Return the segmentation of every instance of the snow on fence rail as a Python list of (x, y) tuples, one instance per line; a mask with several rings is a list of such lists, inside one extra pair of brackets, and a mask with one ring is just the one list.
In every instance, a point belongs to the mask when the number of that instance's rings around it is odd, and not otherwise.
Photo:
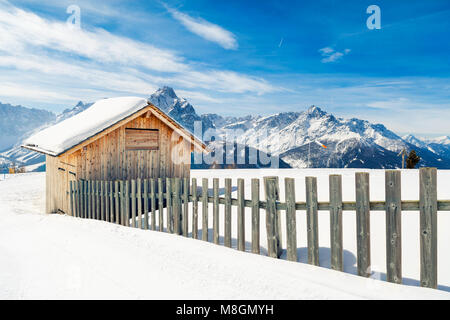
[(386, 250), (387, 282), (402, 283), (401, 236), (401, 211), (420, 211), (420, 284), (424, 287), (437, 288), (437, 211), (450, 211), (450, 200), (437, 200), (437, 170), (433, 168), (420, 168), (420, 199), (416, 201), (401, 201), (401, 172), (397, 170), (385, 170), (385, 201), (370, 201), (369, 190), (369, 173), (355, 173), (356, 202), (345, 202), (342, 198), (342, 175), (329, 175), (330, 202), (317, 202), (317, 177), (306, 177), (306, 202), (295, 202), (295, 183), (293, 178), (285, 178), (285, 202), (280, 202), (279, 181), (278, 177), (264, 177), (265, 202), (260, 200), (260, 179), (251, 179), (251, 200), (244, 198), (244, 179), (237, 179), (237, 198), (232, 198), (232, 178), (225, 178), (224, 197), (219, 196), (219, 178), (213, 178), (213, 196), (208, 196), (208, 178), (203, 178), (201, 182), (201, 193), (198, 192), (197, 178), (177, 178), (119, 181), (71, 181), (70, 186), (70, 207), (72, 216), (102, 220), (127, 226), (163, 231), (166, 223), (166, 231), (180, 235), (189, 236), (189, 217), (192, 217), (192, 238), (199, 239), (199, 201), (201, 204), (202, 240), (208, 241), (209, 203), (213, 208), (213, 242), (219, 245), (219, 215), (220, 205), (224, 206), (224, 246), (231, 247), (232, 205), (237, 207), (237, 249), (245, 252), (245, 208), (251, 208), (251, 223), (252, 227), (251, 248), (252, 253), (260, 254), (260, 209), (266, 210), (267, 251), (270, 257), (279, 258), (282, 252), (281, 237), (281, 211), (286, 213), (287, 260), (297, 261), (297, 245), (296, 212), (302, 210), (307, 212), (307, 231), (308, 263), (319, 266), (318, 219), (318, 210), (326, 210), (330, 211), (331, 268), (343, 271), (343, 256), (342, 215), (343, 211), (356, 211), (357, 249), (357, 269), (360, 276), (369, 277), (371, 273), (370, 234), (370, 211), (386, 211)]

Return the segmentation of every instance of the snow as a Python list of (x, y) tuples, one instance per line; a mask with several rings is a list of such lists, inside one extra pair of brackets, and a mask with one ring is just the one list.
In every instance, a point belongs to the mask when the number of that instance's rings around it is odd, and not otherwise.
[[(444, 291), (394, 284), (372, 279), (368, 279), (329, 269), (329, 262), (327, 214), (320, 214), (320, 264), (326, 268), (315, 267), (305, 264), (305, 232), (299, 232), (300, 263), (291, 262), (243, 252), (201, 241), (165, 233), (129, 228), (104, 222), (74, 218), (68, 216), (44, 214), (44, 197), (45, 173), (30, 173), (19, 175), (6, 175), (6, 180), (0, 181), (0, 299), (221, 299), (450, 299), (450, 294)], [(343, 173), (344, 200), (351, 198), (352, 189), (350, 182), (353, 170), (198, 170), (191, 173), (195, 177), (245, 177), (248, 192), (250, 177), (270, 175), (291, 176), (297, 178), (298, 200), (302, 200), (302, 180), (305, 175), (318, 175), (319, 200), (326, 200), (327, 174), (332, 173)], [(409, 213), (403, 216), (404, 246), (404, 276), (417, 279), (416, 263), (419, 257), (410, 250), (419, 247), (414, 235), (418, 232), (418, 224), (408, 217), (418, 218)], [(450, 242), (444, 231), (450, 227), (448, 213), (439, 213), (439, 281), (442, 289), (447, 290), (450, 283), (448, 250)], [(372, 219), (372, 256), (375, 271), (384, 272), (380, 259), (383, 255), (384, 241), (380, 232), (382, 214), (373, 214)], [(354, 236), (353, 217), (352, 213), (345, 213), (344, 224), (345, 271), (355, 273), (354, 246), (348, 244)], [(371, 190), (373, 199), (382, 199), (380, 189), (382, 171), (371, 170)], [(414, 198), (416, 170), (404, 174), (403, 183), (409, 183), (412, 189), (403, 189), (405, 197)], [(449, 172), (439, 171), (439, 197), (443, 198), (443, 188), (450, 183)], [(304, 227), (304, 216), (299, 212), (298, 227)], [(246, 238), (250, 239), (250, 227), (247, 223)], [(265, 245), (263, 232), (260, 244)], [(248, 216), (246, 222), (251, 223)]]
[(116, 98), (104, 99), (97, 102), (87, 109), (69, 118), (43, 130), (31, 136), (24, 141), (25, 145), (33, 146), (42, 151), (55, 155), (59, 154), (118, 122), (119, 121), (136, 112), (148, 105), (147, 100), (139, 97), (120, 97)]

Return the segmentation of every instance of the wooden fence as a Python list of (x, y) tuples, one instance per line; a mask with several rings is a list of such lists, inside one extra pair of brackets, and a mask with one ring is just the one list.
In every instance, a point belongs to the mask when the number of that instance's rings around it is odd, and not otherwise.
[(162, 231), (189, 236), (188, 227), (190, 218), (192, 227), (191, 237), (199, 239), (199, 201), (202, 205), (202, 240), (208, 241), (208, 206), (212, 204), (213, 243), (219, 244), (219, 214), (220, 206), (224, 206), (224, 246), (231, 247), (232, 241), (232, 206), (237, 207), (237, 249), (245, 252), (245, 208), (251, 208), (251, 252), (260, 254), (260, 210), (265, 210), (266, 214), (265, 224), (267, 236), (267, 250), (270, 257), (279, 258), (282, 252), (281, 233), (281, 215), (284, 210), (286, 217), (287, 260), (297, 261), (297, 238), (296, 211), (306, 211), (307, 221), (307, 245), (308, 263), (319, 266), (319, 253), (318, 210), (326, 210), (330, 212), (330, 229), (331, 269), (343, 271), (343, 240), (342, 215), (343, 211), (356, 211), (357, 272), (359, 276), (369, 277), (371, 273), (370, 234), (370, 211), (386, 211), (386, 254), (387, 280), (396, 283), (402, 283), (401, 236), (401, 211), (420, 211), (420, 284), (424, 287), (437, 288), (437, 211), (450, 211), (450, 200), (437, 201), (437, 170), (433, 168), (422, 168), (419, 173), (420, 181), (420, 199), (416, 201), (401, 201), (401, 172), (397, 170), (385, 170), (385, 201), (370, 201), (369, 182), (369, 173), (355, 173), (356, 202), (345, 202), (342, 198), (342, 179), (340, 175), (329, 175), (329, 202), (318, 202), (316, 177), (306, 177), (306, 202), (297, 202), (295, 198), (295, 183), (293, 178), (285, 178), (285, 202), (280, 201), (279, 181), (278, 177), (263, 177), (265, 201), (260, 201), (260, 179), (251, 179), (251, 199), (244, 199), (244, 179), (237, 179), (237, 198), (232, 198), (232, 181), (229, 177), (224, 180), (224, 196), (219, 195), (219, 178), (213, 178), (212, 197), (208, 193), (208, 179), (202, 178), (200, 194), (196, 178), (188, 179), (173, 178), (123, 181), (72, 181), (70, 187), (70, 206), (72, 215), (81, 218), (97, 219), (132, 227)]

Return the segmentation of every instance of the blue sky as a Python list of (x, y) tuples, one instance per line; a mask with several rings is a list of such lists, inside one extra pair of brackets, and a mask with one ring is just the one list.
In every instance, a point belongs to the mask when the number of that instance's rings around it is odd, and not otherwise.
[[(396, 132), (430, 136), (449, 134), (450, 104), (450, 2), (446, 0), (413, 1), (331, 1), (169, 1), (86, 1), (76, 0), (12, 1), (0, 0), (0, 101), (48, 109), (59, 112), (80, 100), (92, 101), (106, 97), (129, 95), (147, 96), (163, 85), (172, 86), (179, 95), (191, 101), (198, 113), (214, 112), (225, 115), (266, 114), (288, 111), (301, 111), (314, 104), (338, 116), (360, 118), (382, 123)], [(365, 10), (371, 5), (378, 5), (381, 11), (381, 29), (368, 30), (366, 22), (370, 15)], [(70, 15), (66, 11), (71, 4), (80, 7), (81, 28), (69, 28), (66, 22)]]

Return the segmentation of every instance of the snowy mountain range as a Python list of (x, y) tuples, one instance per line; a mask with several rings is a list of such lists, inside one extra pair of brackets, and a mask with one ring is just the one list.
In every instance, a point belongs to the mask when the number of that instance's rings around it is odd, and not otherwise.
[[(2, 117), (0, 120), (0, 132), (6, 132), (6, 138), (2, 135), (0, 139), (0, 150), (4, 150), (0, 154), (0, 172), (5, 171), (7, 167), (13, 163), (26, 166), (28, 171), (45, 171), (45, 156), (35, 152), (21, 148), (22, 141), (34, 133), (47, 127), (64, 120), (90, 107), (93, 103), (84, 104), (81, 100), (75, 107), (66, 109), (61, 113), (57, 115), (51, 112), (45, 110), (0, 104), (0, 114)], [(11, 130), (11, 126), (17, 126), (17, 123), (23, 123), (22, 127), (16, 127)]]
[[(237, 146), (246, 146), (244, 158), (248, 160), (248, 153), (254, 150), (261, 151), (262, 155), (270, 154), (279, 157), (281, 167), (293, 167), (378, 168), (397, 168), (401, 166), (401, 159), (398, 155), (405, 147), (408, 151), (414, 149), (421, 158), (419, 166), (431, 166), (441, 168), (450, 168), (450, 136), (433, 139), (422, 139), (409, 135), (401, 137), (380, 124), (373, 124), (367, 121), (355, 118), (349, 119), (338, 118), (314, 105), (305, 111), (277, 113), (269, 116), (251, 115), (240, 117), (226, 117), (216, 114), (208, 114), (198, 115), (193, 107), (186, 99), (178, 97), (171, 87), (162, 87), (150, 96), (148, 100), (193, 132), (195, 121), (202, 121), (203, 130), (213, 130), (214, 138), (207, 142), (213, 149), (223, 146), (225, 137), (230, 132), (236, 136), (234, 153)], [(11, 113), (11, 108), (18, 108), (0, 104), (0, 114), (6, 114), (0, 125), (0, 132), (8, 132), (7, 139), (0, 142), (7, 150), (0, 154), (0, 160), (6, 164), (12, 160), (30, 167), (30, 169), (42, 170), (43, 156), (21, 149), (19, 145), (23, 138), (44, 127), (66, 119), (88, 108), (91, 104), (79, 102), (75, 107), (66, 109), (62, 114), (55, 115), (47, 111), (18, 107), (19, 113)], [(22, 123), (30, 118), (36, 120), (32, 124), (24, 125), (20, 130), (14, 131), (8, 125), (14, 121)], [(245, 164), (237, 167), (260, 167), (258, 166)], [(209, 165), (203, 164), (194, 167), (203, 168)]]

